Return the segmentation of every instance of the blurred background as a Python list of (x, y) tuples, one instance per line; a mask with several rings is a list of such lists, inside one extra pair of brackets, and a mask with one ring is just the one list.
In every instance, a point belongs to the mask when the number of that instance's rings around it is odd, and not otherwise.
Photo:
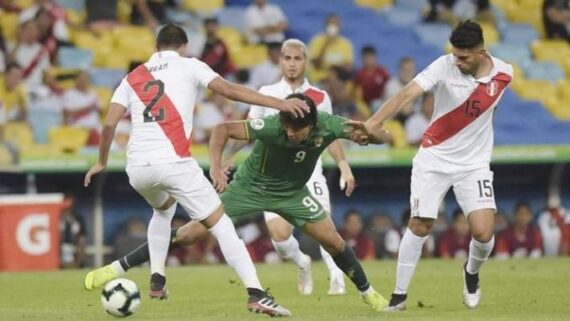
[[(492, 169), (495, 173), (497, 258), (570, 255), (570, 214), (563, 208), (570, 205), (570, 171), (565, 167), (570, 160), (570, 0), (309, 0), (0, 0), (0, 212), (0, 270), (48, 269), (99, 265), (134, 248), (146, 238), (146, 225), (153, 211), (129, 185), (124, 169), (130, 122), (128, 116), (119, 123), (107, 174), (98, 178), (94, 186), (83, 188), (83, 173), (96, 161), (99, 132), (112, 92), (127, 72), (148, 59), (154, 50), (154, 35), (161, 25), (171, 22), (184, 26), (190, 40), (187, 56), (201, 58), (223, 77), (255, 89), (280, 80), (278, 61), (281, 41), (295, 37), (308, 44), (310, 65), (306, 78), (330, 94), (334, 113), (357, 119), (366, 119), (432, 61), (449, 50), (448, 37), (456, 22), (470, 18), (482, 23), (486, 46), (491, 54), (514, 65), (515, 79), (501, 100), (495, 118), (495, 147)], [(349, 199), (338, 188), (339, 175), (330, 157), (324, 156), (335, 222), (361, 259), (389, 259), (397, 256), (398, 245), (409, 214), (410, 163), (433, 111), (433, 97), (427, 95), (410, 105), (385, 125), (395, 136), (390, 146), (364, 147), (345, 145), (359, 187)], [(451, 193), (442, 205), (437, 227), (423, 252), (426, 257), (466, 257), (469, 241), (467, 224)], [(195, 111), (192, 154), (207, 169), (207, 144), (211, 128), (220, 121), (245, 118), (248, 107), (204, 91)], [(280, 260), (271, 246), (263, 221), (258, 216), (238, 228), (255, 261), (276, 262)], [(177, 250), (169, 256), (168, 264), (217, 263), (223, 260), (214, 240), (205, 240), (196, 246)], [(304, 236), (300, 236), (303, 249), (316, 259), (320, 256), (317, 246)], [(173, 222), (174, 227), (186, 223), (187, 216), (180, 211)], [(247, 149), (237, 159), (245, 159)]]

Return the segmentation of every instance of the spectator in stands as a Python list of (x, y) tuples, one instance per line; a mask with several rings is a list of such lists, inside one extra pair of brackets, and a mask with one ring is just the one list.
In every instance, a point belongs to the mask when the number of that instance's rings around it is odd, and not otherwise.
[(38, 25), (39, 35), (39, 41), (49, 52), (51, 61), (54, 62), (56, 57), (57, 51), (59, 46), (70, 46), (72, 45), (69, 39), (69, 34), (65, 22), (58, 23), (52, 12), (42, 7), (37, 13), (35, 19)]
[(86, 18), (86, 24), (88, 28), (94, 31), (100, 31), (109, 30), (119, 25), (118, 18), (118, 14), (117, 10), (118, 0), (86, 0), (85, 4)]
[(384, 242), (388, 231), (394, 228), (393, 222), (389, 214), (379, 213), (372, 215), (367, 233), (371, 237), (374, 242), (375, 250), (375, 257), (378, 259), (382, 259), (389, 258)]
[[(399, 62), (398, 77), (391, 77), (386, 86), (386, 89), (384, 97), (384, 101), (394, 96), (404, 88), (416, 75), (416, 64), (414, 59), (410, 57), (403, 57)], [(398, 120), (403, 124), (408, 117), (416, 111), (420, 110), (421, 99), (419, 97), (418, 99), (401, 108), (399, 112), (395, 117)], [(381, 104), (371, 106), (375, 112), (381, 105)]]
[(212, 129), (218, 124), (225, 121), (236, 120), (240, 118), (235, 107), (234, 102), (221, 95), (213, 93), (211, 97), (201, 104), (198, 107), (195, 113), (195, 119), (193, 131), (193, 141), (207, 144), (209, 140)]
[(125, 223), (122, 229), (118, 232), (113, 245), (114, 253), (113, 257), (121, 257), (125, 255), (142, 244), (146, 242), (147, 234), (147, 229), (146, 225), (142, 219), (136, 218), (132, 218)]
[(364, 227), (362, 214), (356, 210), (350, 210), (345, 213), (343, 228), (339, 230), (339, 233), (346, 243), (352, 247), (356, 255), (359, 260), (370, 260), (374, 259), (376, 254), (374, 242), (364, 231)]
[(494, 229), (495, 235), (499, 235), (509, 227), (509, 222), (506, 216), (502, 212), (498, 211), (496, 212), (494, 219)]
[(131, 23), (135, 25), (146, 25), (153, 30), (155, 30), (161, 25), (168, 23), (166, 12), (167, 7), (171, 7), (176, 6), (176, 0), (133, 0), (132, 2)]
[(13, 12), (17, 13), (22, 11), (22, 9), (16, 2), (15, 4), (15, 0), (0, 0), (0, 9), (1, 9), (6, 12), (15, 13)]
[(61, 215), (60, 228), (60, 264), (62, 268), (79, 268), (84, 266), (85, 262), (86, 232), (85, 224), (81, 216), (76, 213), (73, 208), (73, 199), (67, 199), (66, 202), (68, 205), (63, 211)]
[(1, 25), (0, 28), (0, 73), (4, 73), (6, 69), (7, 49), (3, 30)]
[(35, 90), (35, 88), (42, 85), (43, 72), (51, 66), (49, 54), (49, 50), (42, 45), (39, 41), (40, 33), (39, 35), (38, 23), (34, 20), (29, 20), (19, 25), (17, 40), (15, 44), (10, 49), (10, 53), (8, 57), (8, 62), (14, 62), (23, 67), (23, 72), (24, 82), (30, 90)]
[(488, 22), (494, 24), (495, 20), (491, 8), (489, 0), (429, 0), (429, 10), (425, 18), (425, 22), (443, 22), (453, 26), (462, 20), (472, 19), (481, 22)]
[(7, 66), (3, 81), (0, 77), (0, 100), (3, 104), (3, 108), (5, 113), (5, 117), (6, 121), (19, 121), (17, 122), (27, 121), (28, 100), (29, 100), (28, 94), (26, 89), (22, 82), (22, 69), (17, 63), (12, 63)]
[[(403, 235), (407, 228), (408, 222), (410, 218), (411, 213), (411, 209), (409, 207), (403, 211), (401, 218), (401, 227), (395, 227), (387, 232), (385, 242), (386, 250), (390, 258), (397, 258), (398, 256), (399, 246)], [(433, 236), (429, 235), (422, 249), (422, 257), (433, 257), (435, 249), (435, 241)]]
[(353, 91), (352, 86), (350, 73), (340, 66), (332, 66), (329, 71), (326, 83), (327, 92), (329, 93), (334, 114), (342, 115), (342, 116), (353, 119), (365, 119), (366, 115), (358, 110)]
[(568, 236), (565, 235), (565, 226), (570, 224), (570, 212), (569, 212), (561, 206), (560, 197), (553, 195), (551, 195), (548, 200), (547, 209), (540, 214), (537, 221), (537, 224), (539, 228), (543, 239), (544, 253), (545, 256), (556, 256), (567, 252), (566, 244), (562, 241)]
[(543, 7), (543, 21), (547, 37), (551, 39), (564, 39), (570, 42), (570, 2), (565, 0), (544, 0)]
[(65, 8), (58, 4), (56, 0), (35, 0), (35, 4), (31, 6), (22, 11), (19, 16), (19, 20), (20, 24), (35, 19), (40, 11), (44, 10), (50, 13), (50, 14), (55, 20), (53, 24), (54, 33), (62, 37), (66, 38), (67, 32), (66, 19), (66, 15)]
[(409, 145), (414, 146), (420, 146), (424, 132), (428, 127), (433, 113), (434, 107), (434, 97), (432, 93), (425, 93), (422, 98), (421, 110), (416, 112), (407, 119), (406, 118), (405, 126), (407, 141)]
[(510, 257), (517, 258), (523, 257), (538, 258), (542, 255), (542, 238), (539, 229), (531, 224), (533, 217), (532, 210), (529, 204), (523, 201), (521, 201), (516, 204), (513, 224), (498, 237), (496, 248), (496, 258), (501, 259), (505, 259)]
[(90, 146), (98, 145), (99, 139), (100, 118), (102, 113), (102, 107), (96, 94), (92, 89), (88, 73), (83, 71), (78, 74), (75, 84), (75, 87), (66, 91), (63, 96), (63, 110), (64, 122), (66, 125), (88, 129), (90, 133), (87, 145)]
[(326, 78), (327, 72), (332, 66), (341, 66), (345, 71), (350, 72), (354, 61), (353, 50), (353, 46), (349, 39), (340, 35), (340, 18), (335, 14), (331, 14), (326, 19), (324, 32), (313, 37), (309, 44), (310, 59), (312, 66), (310, 73), (311, 80), (316, 83), (322, 82)]
[(226, 78), (237, 70), (231, 60), (229, 50), (224, 42), (218, 35), (218, 19), (214, 17), (204, 19), (204, 27), (206, 31), (206, 42), (202, 51), (200, 59), (211, 67), (216, 72), (225, 78)]
[(466, 258), (469, 250), (469, 244), (471, 240), (470, 228), (466, 217), (461, 209), (457, 208), (453, 213), (452, 226), (444, 233), (443, 233), (438, 241), (438, 253), (440, 257), (447, 258)]
[(382, 65), (378, 64), (376, 50), (373, 46), (369, 46), (362, 47), (361, 54), (363, 66), (355, 73), (354, 81), (357, 92), (357, 96), (362, 98), (366, 104), (371, 107), (377, 103), (384, 97), (385, 87), (390, 78), (390, 74)]
[(247, 8), (244, 16), (246, 28), (246, 33), (248, 40), (251, 44), (278, 42), (283, 42), (285, 39), (284, 31), (288, 28), (288, 23), (286, 17), (279, 6), (275, 4), (268, 4), (266, 0), (254, 0)]
[(278, 42), (271, 42), (266, 45), (267, 47), (268, 59), (263, 62), (252, 69), (251, 76), (250, 84), (252, 88), (258, 89), (263, 86), (273, 84), (279, 81), (281, 77), (281, 70), (279, 66), (279, 60), (281, 53), (281, 48), (282, 44)]

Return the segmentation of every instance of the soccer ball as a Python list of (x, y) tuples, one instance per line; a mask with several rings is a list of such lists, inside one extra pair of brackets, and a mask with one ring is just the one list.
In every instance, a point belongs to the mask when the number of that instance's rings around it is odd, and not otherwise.
[(141, 301), (140, 293), (137, 286), (133, 281), (122, 278), (109, 281), (104, 288), (101, 295), (101, 300), (104, 310), (111, 315), (118, 317), (125, 317), (131, 315), (136, 312), (140, 305)]

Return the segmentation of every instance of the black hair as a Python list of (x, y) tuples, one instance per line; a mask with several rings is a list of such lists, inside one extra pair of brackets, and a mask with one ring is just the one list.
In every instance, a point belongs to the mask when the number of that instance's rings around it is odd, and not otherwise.
[(371, 45), (365, 45), (361, 50), (361, 54), (362, 56), (370, 54), (375, 55), (377, 54), (375, 47)]
[(282, 43), (280, 42), (270, 42), (266, 43), (267, 50), (281, 50), (282, 46)]
[(453, 212), (452, 216), (452, 220), (455, 221), (459, 218), (459, 217), (464, 215), (462, 209), (459, 207), (457, 207)]
[(515, 205), (514, 209), (515, 209), (514, 213), (517, 213), (521, 208), (526, 207), (532, 212), (532, 210), (529, 203), (528, 202), (523, 200), (519, 200)]
[(343, 67), (335, 65), (334, 65), (330, 67), (330, 72), (333, 72), (340, 81), (346, 82), (350, 81), (352, 78), (352, 77), (349, 71), (348, 71)]
[(344, 221), (345, 221), (351, 216), (355, 215), (361, 218), (361, 220), (363, 220), (363, 216), (361, 212), (356, 209), (352, 208), (354, 209), (350, 209), (344, 213)]
[(209, 16), (211, 17), (207, 17), (203, 20), (203, 24), (204, 26), (210, 23), (219, 24), (218, 18), (214, 16)]
[(481, 27), (478, 23), (468, 20), (463, 22), (459, 22), (458, 24), (452, 32), (449, 40), (453, 47), (461, 49), (471, 49), (484, 44), (483, 32)]
[(409, 56), (404, 56), (406, 57), (402, 57), (399, 62), (399, 67), (401, 67), (406, 63), (411, 62), (415, 63), (415, 60), (413, 58)]
[(280, 119), (282, 123), (287, 125), (294, 129), (302, 129), (310, 126), (315, 127), (317, 123), (317, 115), (318, 113), (314, 101), (309, 97), (303, 94), (299, 93), (295, 93), (286, 97), (285, 99), (289, 99), (296, 98), (301, 100), (305, 102), (309, 107), (310, 111), (309, 113), (305, 112), (303, 117), (296, 117), (292, 114), (288, 112), (282, 111), (279, 113)]
[(158, 34), (157, 39), (157, 48), (177, 48), (188, 43), (188, 38), (185, 31), (180, 27), (176, 25), (172, 24), (168, 24), (161, 29)]

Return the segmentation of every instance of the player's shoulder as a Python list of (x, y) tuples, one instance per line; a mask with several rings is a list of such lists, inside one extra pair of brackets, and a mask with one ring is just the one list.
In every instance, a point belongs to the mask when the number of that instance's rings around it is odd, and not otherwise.
[(510, 64), (496, 57), (492, 56), (491, 57), (491, 58), (495, 67), (498, 71), (506, 74), (512, 77), (514, 72), (513, 66)]

